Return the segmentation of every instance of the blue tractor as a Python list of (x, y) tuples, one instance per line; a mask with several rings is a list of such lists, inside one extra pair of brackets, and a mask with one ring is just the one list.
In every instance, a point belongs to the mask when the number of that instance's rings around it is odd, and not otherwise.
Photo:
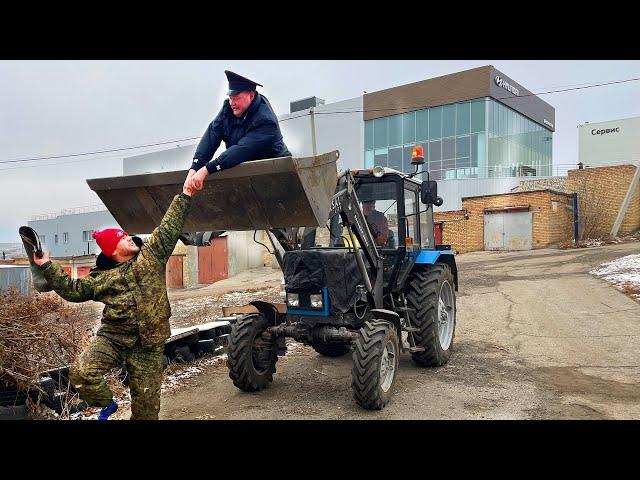
[[(352, 385), (355, 401), (365, 409), (381, 409), (390, 401), (400, 353), (407, 352), (419, 366), (441, 366), (450, 359), (455, 332), (458, 277), (454, 256), (448, 247), (435, 244), (432, 205), (441, 205), (436, 182), (428, 180), (428, 172), (418, 171), (425, 161), (418, 146), (413, 154), (414, 172), (409, 174), (387, 168), (337, 171), (338, 151), (302, 158), (288, 157), (250, 161), (211, 176), (194, 200), (181, 237), (185, 244), (203, 246), (225, 231), (246, 231), (257, 230), (266, 231), (284, 275), (287, 304), (256, 301), (227, 315), (231, 328), (228, 340), (228, 369), (235, 386), (244, 391), (257, 392), (273, 381), (278, 355), (285, 355), (287, 336), (312, 347), (323, 356), (336, 357), (353, 352)], [(119, 224), (129, 232), (151, 233), (183, 182), (186, 171), (167, 172), (87, 180), (90, 187), (97, 193)]]
[[(435, 245), (432, 206), (442, 204), (435, 181), (429, 181), (427, 172), (418, 171), (424, 161), (420, 150), (416, 149), (413, 156), (415, 171), (409, 174), (381, 167), (365, 170), (345, 170), (338, 174), (326, 229), (308, 228), (298, 237), (298, 229), (270, 229), (274, 252), (283, 271), (286, 295), (286, 310), (265, 302), (251, 302), (258, 312), (234, 318), (229, 338), (227, 362), (231, 379), (239, 389), (250, 392), (259, 391), (272, 382), (278, 356), (286, 352), (285, 338), (290, 337), (313, 348), (323, 356), (338, 357), (353, 352), (352, 387), (355, 401), (364, 409), (382, 409), (390, 400), (397, 371), (399, 355), (407, 351), (418, 365), (428, 367), (443, 366), (449, 359), (452, 351), (456, 322), (456, 295), (458, 280), (455, 258), (449, 246)], [(427, 181), (416, 179), (419, 174), (427, 175)], [(284, 252), (280, 255), (276, 241)]]

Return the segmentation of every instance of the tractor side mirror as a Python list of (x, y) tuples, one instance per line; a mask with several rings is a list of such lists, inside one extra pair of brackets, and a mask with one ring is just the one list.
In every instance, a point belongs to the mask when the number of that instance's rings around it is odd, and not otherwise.
[(426, 181), (422, 182), (420, 196), (421, 194), (421, 202), (428, 205), (432, 204), (438, 206), (442, 205), (443, 201), (441, 197), (438, 197), (437, 192), (437, 181)]

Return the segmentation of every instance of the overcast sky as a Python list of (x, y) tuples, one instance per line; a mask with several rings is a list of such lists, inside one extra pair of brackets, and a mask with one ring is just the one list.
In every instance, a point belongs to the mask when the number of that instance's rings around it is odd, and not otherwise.
[[(84, 152), (200, 136), (220, 107), (227, 87), (224, 70), (229, 69), (263, 84), (261, 91), (268, 97), (278, 115), (289, 112), (289, 101), (316, 95), (329, 103), (359, 96), (365, 91), (370, 92), (480, 66), (491, 64), (534, 93), (566, 87), (640, 77), (640, 61), (504, 61), (498, 60), (410, 61), (228, 61), (0, 61), (0, 161)], [(17, 229), (33, 215), (97, 203), (99, 199), (87, 186), (85, 179), (122, 175), (122, 157), (154, 151), (147, 148), (123, 153), (0, 165), (0, 242), (18, 242)], [(540, 96), (556, 110), (553, 156), (555, 164), (576, 163), (578, 153), (577, 126), (582, 123), (640, 116), (640, 81)]]

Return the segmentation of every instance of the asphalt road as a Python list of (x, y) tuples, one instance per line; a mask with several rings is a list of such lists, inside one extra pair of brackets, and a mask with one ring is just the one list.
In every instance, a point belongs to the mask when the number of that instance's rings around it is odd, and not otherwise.
[(184, 388), (163, 394), (160, 419), (589, 419), (640, 419), (640, 304), (587, 272), (600, 264), (622, 256), (640, 252), (640, 243), (630, 243), (585, 249), (567, 250), (548, 249), (523, 252), (476, 252), (458, 256), (460, 283), (457, 302), (457, 325), (452, 358), (448, 364), (439, 368), (422, 368), (414, 365), (408, 354), (402, 355), (393, 398), (383, 411), (364, 411), (353, 402), (350, 384), (351, 355), (336, 359), (323, 358), (309, 347), (299, 346), (278, 362), (273, 384), (265, 390), (254, 394), (244, 393), (233, 387), (225, 365), (212, 366), (190, 379)]

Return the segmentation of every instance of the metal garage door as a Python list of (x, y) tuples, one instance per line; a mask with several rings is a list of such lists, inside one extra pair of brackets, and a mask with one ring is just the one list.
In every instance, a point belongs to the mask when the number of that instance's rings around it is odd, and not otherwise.
[(228, 262), (227, 237), (218, 237), (213, 239), (212, 245), (207, 247), (198, 247), (198, 284), (211, 284), (217, 281), (228, 278)]
[(532, 212), (527, 211), (523, 212), (507, 212), (484, 214), (484, 246), (485, 250), (528, 250), (532, 248)]

